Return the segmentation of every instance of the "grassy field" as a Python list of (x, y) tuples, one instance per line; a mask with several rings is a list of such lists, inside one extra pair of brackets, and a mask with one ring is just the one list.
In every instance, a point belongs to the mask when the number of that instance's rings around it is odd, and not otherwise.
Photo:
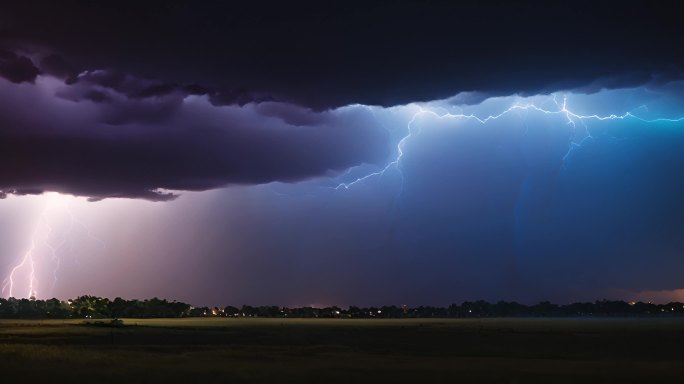
[(684, 383), (684, 319), (515, 319), (447, 320), (254, 319), (194, 318), (190, 319), (124, 319), (124, 328), (113, 328), (84, 325), (82, 320), (52, 321), (0, 320), (0, 379), (1, 383), (78, 382), (108, 383), (213, 381), (231, 383), (434, 383), (608, 383)]

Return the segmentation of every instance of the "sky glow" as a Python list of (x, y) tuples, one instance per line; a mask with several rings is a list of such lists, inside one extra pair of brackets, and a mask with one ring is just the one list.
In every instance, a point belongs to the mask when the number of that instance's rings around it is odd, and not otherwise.
[[(278, 131), (300, 130), (302, 126), (321, 131), (353, 126), (360, 132), (375, 131), (383, 140), (375, 147), (382, 156), (298, 180), (274, 180), (254, 185), (209, 185), (206, 192), (163, 191), (181, 196), (178, 200), (164, 203), (114, 197), (88, 203), (88, 195), (77, 197), (51, 192), (36, 196), (8, 197), (0, 208), (12, 217), (23, 211), (3, 245), (3, 296), (67, 297), (88, 291), (105, 296), (159, 296), (172, 284), (171, 292), (188, 301), (200, 295), (223, 301), (272, 300), (293, 303), (353, 301), (354, 289), (346, 297), (330, 287), (314, 293), (306, 283), (294, 283), (298, 295), (292, 300), (268, 290), (258, 290), (252, 295), (237, 291), (238, 282), (247, 283), (265, 275), (269, 279), (302, 281), (309, 265), (333, 264), (311, 282), (326, 285), (323, 281), (342, 281), (345, 270), (339, 263), (350, 262), (366, 282), (358, 285), (369, 291), (378, 280), (392, 287), (377, 291), (380, 300), (422, 301), (431, 286), (396, 285), (395, 275), (407, 280), (414, 274), (435, 274), (438, 281), (475, 286), (474, 292), (491, 297), (507, 292), (511, 299), (528, 300), (583, 295), (582, 278), (609, 295), (681, 289), (677, 279), (654, 279), (652, 283), (632, 285), (625, 280), (608, 278), (599, 284), (593, 276), (567, 276), (562, 287), (543, 297), (519, 286), (543, 283), (549, 259), (540, 255), (556, 247), (537, 236), (540, 225), (560, 230), (569, 221), (579, 225), (583, 219), (567, 213), (568, 206), (594, 207), (599, 197), (585, 190), (577, 191), (573, 179), (579, 177), (593, 185), (603, 178), (592, 173), (598, 168), (619, 181), (635, 169), (632, 156), (662, 155), (653, 143), (682, 139), (682, 82), (603, 91), (587, 94), (570, 90), (546, 95), (486, 97), (468, 104), (469, 94), (461, 94), (449, 99), (391, 107), (352, 105), (318, 113), (285, 103), (248, 104), (242, 107), (212, 106), (205, 96), (188, 96), (178, 100), (178, 112), (166, 123), (180, 131), (188, 116), (196, 116), (217, 129), (233, 129), (236, 123), (278, 126)], [(63, 135), (135, 135), (146, 126), (125, 125), (117, 132), (81, 132), (77, 126), (88, 126), (84, 120), (103, 118), (113, 106), (88, 102), (69, 113), (79, 102), (61, 99), (65, 87), (48, 78), (33, 85), (3, 84), (0, 91), (37, 93), (49, 120), (66, 118), (74, 124)], [(473, 251), (474, 231), (495, 232), (492, 249)], [(376, 275), (372, 250), (390, 251), (381, 260), (396, 269)], [(556, 262), (572, 272), (578, 257), (561, 250)], [(435, 248), (441, 255), (438, 270), (415, 268), (415, 263), (433, 259)], [(627, 190), (618, 199), (632, 199), (647, 212), (652, 203)], [(682, 160), (674, 151), (670, 162), (650, 164), (665, 173)], [(581, 247), (597, 240), (577, 232), (569, 236)], [(206, 283), (181, 284), (187, 276), (183, 270)], [(304, 235), (315, 227), (320, 233), (315, 240)], [(473, 294), (463, 292), (453, 299), (473, 299)], [(115, 282), (127, 280), (127, 287), (115, 286)], [(69, 185), (64, 183), (62, 193), (70, 193)], [(494, 262), (494, 270), (481, 269)], [(601, 252), (612, 252), (610, 243)], [(45, 124), (35, 119), (34, 128)], [(530, 269), (543, 278), (531, 276)], [(259, 244), (262, 237), (270, 244)]]
[(0, 9), (0, 295), (70, 298), (85, 294), (130, 298), (162, 297), (200, 305), (445, 305), (466, 300), (537, 302), (680, 297), (682, 293), (684, 213), (684, 27), (676, 1), (574, 2), (429, 1), (233, 2), (141, 2), (89, 5), (67, 2), (6, 2)]

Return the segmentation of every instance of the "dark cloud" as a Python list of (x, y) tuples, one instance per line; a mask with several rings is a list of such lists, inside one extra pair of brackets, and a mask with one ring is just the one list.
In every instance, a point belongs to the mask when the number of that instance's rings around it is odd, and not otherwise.
[[(643, 85), (660, 86), (678, 80), (684, 79), (684, 73), (681, 69), (675, 68), (670, 68), (667, 70), (663, 70), (656, 73), (641, 71), (635, 71), (618, 73), (597, 78), (587, 83), (574, 87), (574, 91), (585, 93), (595, 93), (605, 89), (613, 89), (635, 87)], [(555, 87), (558, 88), (560, 84)]]
[(233, 184), (257, 184), (275, 181), (295, 181), (319, 176), (366, 162), (381, 163), (388, 154), (388, 134), (373, 118), (369, 111), (362, 107), (318, 113), (286, 103), (253, 103), (242, 106), (215, 106), (210, 95), (190, 96), (181, 87), (165, 86), (118, 72), (97, 70), (85, 72), (68, 84), (49, 76), (40, 77), (34, 85), (20, 88), (8, 82), (0, 83), (0, 96), (5, 101), (0, 106), (0, 187), (4, 194), (24, 194), (45, 191), (57, 191), (99, 199), (109, 197), (128, 197), (167, 201), (175, 196), (165, 190), (207, 190)]
[(142, 78), (119, 71), (98, 69), (100, 70), (86, 70), (75, 76), (68, 78), (64, 83), (71, 86), (60, 90), (60, 96), (75, 101), (86, 99), (97, 102), (108, 101), (112, 99), (107, 95), (115, 93), (132, 100), (151, 99), (159, 99), (167, 97), (183, 97), (189, 95), (207, 95), (212, 105), (219, 106), (236, 105), (243, 106), (250, 103), (259, 103), (269, 101), (275, 101), (273, 97), (266, 95), (257, 95), (245, 89), (225, 90), (214, 89), (195, 84), (180, 86), (174, 83), (164, 83), (157, 80)]
[(249, 103), (258, 103), (268, 101), (274, 101), (274, 98), (266, 95), (260, 96), (255, 95), (245, 89), (238, 89), (230, 91), (219, 91), (209, 92), (209, 99), (212, 104), (217, 106), (224, 105), (238, 105), (243, 106)]
[(40, 72), (39, 70), (28, 57), (19, 55), (13, 52), (0, 49), (0, 76), (14, 83), (30, 82), (34, 82)]
[(621, 73), (656, 73), (682, 69), (684, 54), (679, 37), (684, 35), (678, 2), (637, 0), (614, 3), (583, 0), (570, 2), (498, 1), (353, 1), (300, 1), (283, 3), (235, 3), (213, 2), (199, 6), (191, 1), (112, 2), (84, 3), (79, 1), (53, 2), (30, 1), (3, 4), (1, 13), (6, 16), (4, 40), (45, 46), (77, 63), (79, 68), (111, 68), (171, 84), (199, 84), (217, 93), (211, 97), (218, 104), (251, 102), (249, 95), (265, 95), (320, 110), (353, 103), (391, 105), (445, 98), (463, 91), (479, 91), (494, 94), (527, 94), (582, 86), (602, 77), (616, 76), (610, 87), (620, 87), (634, 81)]
[(167, 95), (177, 91), (178, 89), (177, 85), (173, 84), (155, 84), (157, 85), (152, 85), (145, 88), (133, 96), (134, 97), (138, 98), (159, 97)]
[(184, 85), (183, 89), (187, 94), (192, 95), (204, 95), (210, 93), (209, 89), (203, 86), (196, 84), (189, 84), (185, 86)]
[(61, 56), (53, 53), (52, 53), (45, 56), (40, 62), (40, 68), (43, 73), (51, 75), (59, 78), (68, 79), (73, 79), (78, 73), (77, 69), (74, 66)]

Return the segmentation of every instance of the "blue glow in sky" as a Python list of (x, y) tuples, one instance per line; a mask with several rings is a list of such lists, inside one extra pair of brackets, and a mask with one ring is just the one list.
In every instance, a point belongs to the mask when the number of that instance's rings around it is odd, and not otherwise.
[[(0, 203), (2, 234), (0, 269), (7, 278), (26, 256), (34, 227), (49, 244), (70, 244), (59, 248), (59, 277), (54, 277), (56, 258), (47, 245), (35, 254), (38, 270), (35, 290), (39, 296), (70, 297), (86, 293), (130, 297), (164, 296), (204, 304), (445, 304), (467, 300), (571, 301), (603, 298), (677, 298), (681, 293), (684, 244), (680, 239), (684, 224), (684, 150), (684, 83), (675, 82), (662, 85), (600, 91), (590, 94), (568, 91), (546, 95), (493, 97), (464, 93), (448, 99), (388, 108), (352, 105), (320, 113), (278, 102), (226, 107), (211, 106), (204, 97), (182, 97), (179, 111), (167, 126), (178, 127), (196, 116), (208, 124), (219, 126), (226, 121), (254, 124), (267, 135), (298, 131), (315, 132), (301, 148), (302, 157), (284, 156), (283, 161), (321, 161), (317, 146), (340, 147), (360, 160), (343, 160), (357, 165), (331, 166), (321, 174), (300, 179), (228, 186), (203, 192), (179, 192), (179, 199), (165, 203), (115, 198), (91, 203), (82, 198), (65, 197), (69, 216), (51, 218), (52, 222), (67, 225), (72, 214), (80, 224), (70, 233), (37, 226), (52, 194), (26, 197), (12, 195)], [(72, 133), (85, 121), (117, 106), (88, 104), (80, 117), (70, 117)], [(54, 86), (48, 80), (21, 89), (27, 96), (36, 89), (49, 96)], [(25, 264), (13, 281), (25, 291), (30, 290)], [(59, 192), (81, 194), (65, 184)], [(51, 99), (41, 101), (49, 116)], [(124, 125), (124, 134), (138, 128)], [(9, 92), (13, 86), (4, 85), (0, 92)]]
[(683, 25), (676, 2), (502, 2), (394, 1), (364, 2), (344, 1), (294, 3), (229, 3), (119, 4), (115, 7), (19, 2), (0, 4), (0, 287), (3, 295), (69, 298), (85, 294), (129, 298), (162, 297), (203, 305), (406, 305), (448, 304), (465, 300), (569, 301), (607, 299), (684, 301), (683, 271), (684, 234), (684, 76)]

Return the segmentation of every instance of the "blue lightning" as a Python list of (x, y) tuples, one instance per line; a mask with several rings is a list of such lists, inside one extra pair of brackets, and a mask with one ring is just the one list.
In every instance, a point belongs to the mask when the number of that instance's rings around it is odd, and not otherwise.
[[(413, 127), (420, 116), (429, 116), (441, 120), (470, 121), (484, 125), (516, 112), (524, 112), (526, 119), (530, 111), (550, 115), (564, 116), (567, 125), (571, 126), (573, 131), (577, 131), (577, 124), (581, 124), (584, 128), (586, 134), (583, 139), (578, 142), (570, 141), (567, 152), (563, 157), (564, 162), (572, 151), (582, 145), (585, 140), (592, 138), (587, 122), (592, 121), (625, 120), (634, 120), (649, 124), (656, 123), (676, 123), (684, 121), (684, 116), (677, 118), (666, 118), (662, 117), (650, 119), (639, 116), (630, 111), (620, 114), (610, 114), (606, 115), (592, 114), (585, 115), (575, 112), (569, 108), (567, 95), (562, 96), (562, 101), (558, 101), (559, 94), (550, 94), (550, 100), (557, 109), (547, 109), (534, 103), (525, 103), (517, 102), (497, 114), (483, 116), (479, 116), (473, 113), (467, 114), (446, 112), (441, 114), (433, 108), (418, 104), (411, 104), (407, 106), (416, 110), (407, 123), (407, 134), (398, 141), (396, 148), (396, 156), (380, 170), (366, 174), (349, 182), (342, 182), (331, 188), (337, 190), (346, 190), (357, 184), (372, 178), (381, 177), (390, 169), (399, 169), (401, 161), (405, 153), (405, 146), (413, 138), (420, 133), (420, 128)], [(346, 174), (352, 172), (350, 167)]]

